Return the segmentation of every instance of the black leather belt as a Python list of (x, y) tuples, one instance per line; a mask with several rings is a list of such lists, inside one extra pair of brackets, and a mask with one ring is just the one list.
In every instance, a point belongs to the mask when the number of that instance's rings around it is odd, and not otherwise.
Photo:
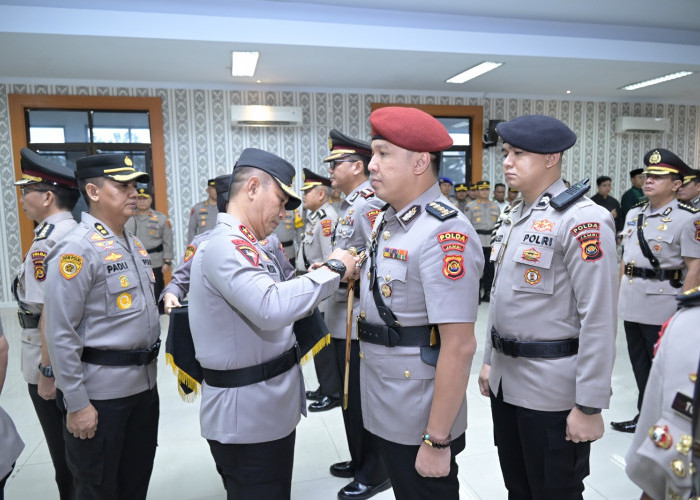
[(18, 309), (17, 313), (20, 326), (24, 329), (38, 328), (40, 320), (40, 314), (35, 314), (29, 313)]
[(358, 317), (357, 324), (358, 338), (363, 341), (388, 347), (403, 346), (427, 347), (430, 346), (432, 328), (430, 325), (409, 327), (390, 327), (386, 325), (372, 324)]
[(163, 244), (161, 244), (153, 248), (147, 250), (148, 253), (155, 253), (162, 252), (163, 250)]
[(247, 367), (229, 370), (218, 370), (202, 368), (205, 382), (210, 386), (224, 388), (234, 388), (258, 383), (278, 376), (288, 371), (294, 366), (298, 364), (301, 357), (298, 345), (296, 345), (281, 355), (261, 364)]
[(284, 247), (293, 246), (294, 242), (293, 240), (286, 240), (288, 241), (284, 241), (280, 242), (281, 246)]
[(149, 364), (157, 358), (161, 344), (160, 338), (149, 348), (138, 350), (108, 350), (89, 347), (84, 347), (81, 357), (82, 361), (86, 363), (109, 366), (129, 366), (136, 365), (140, 366)]
[(680, 280), (684, 269), (660, 269), (658, 272), (653, 269), (635, 267), (632, 263), (625, 266), (624, 274), (629, 277), (637, 277), (645, 279), (657, 279), (662, 281), (669, 280)]
[(476, 232), (481, 235), (490, 235), (492, 234), (492, 230), (481, 229), (477, 229)]
[(555, 358), (572, 356), (578, 353), (579, 339), (576, 338), (548, 341), (521, 341), (505, 338), (499, 335), (493, 327), (491, 333), (491, 337), (492, 347), (497, 351), (508, 356), (514, 357), (537, 358)]

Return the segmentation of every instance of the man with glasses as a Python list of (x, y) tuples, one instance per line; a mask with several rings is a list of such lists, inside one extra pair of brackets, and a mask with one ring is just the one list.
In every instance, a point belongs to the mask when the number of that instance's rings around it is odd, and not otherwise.
[(13, 292), (19, 306), (18, 315), (22, 332), (22, 373), (28, 385), (28, 390), (47, 443), (55, 471), (55, 478), (61, 499), (72, 499), (75, 494), (72, 474), (66, 463), (62, 416), (56, 405), (56, 392), (52, 367), (46, 347), (42, 340), (44, 327), (41, 320), (45, 301), (46, 273), (45, 260), (50, 249), (77, 225), (71, 214), (79, 196), (75, 176), (72, 170), (57, 164), (24, 147), (21, 152), (22, 178), (15, 183), (21, 190), (20, 202), (26, 215), (37, 224), (32, 245), (26, 254), (22, 267), (13, 284)]
[[(686, 291), (700, 284), (700, 211), (677, 200), (675, 195), (683, 182), (683, 177), (690, 174), (691, 170), (680, 158), (670, 151), (662, 148), (657, 148), (644, 155), (644, 162), (647, 167), (643, 189), (644, 194), (648, 200), (631, 209), (627, 215), (622, 235), (623, 253), (620, 272), (621, 278), (619, 297), (619, 317), (623, 319), (629, 354), (638, 390), (637, 409), (641, 409), (645, 389), (652, 363), (654, 347), (662, 324), (668, 320), (677, 309), (675, 297), (682, 291)], [(611, 423), (612, 428), (621, 432), (635, 432), (639, 414), (631, 420)]]
[[(378, 199), (370, 185), (368, 166), (371, 154), (369, 144), (349, 137), (334, 129), (329, 132), (330, 154), (323, 160), (328, 163), (332, 187), (338, 188), (346, 195), (340, 205), (338, 222), (335, 226), (332, 238), (333, 247), (347, 249), (351, 247), (359, 249), (365, 246), (371, 232), (372, 225), (384, 202)], [(360, 388), (360, 352), (355, 319), (359, 312), (359, 299), (353, 303), (350, 359), (348, 379), (349, 379), (347, 408), (342, 411), (351, 460), (330, 465), (331, 474), (338, 477), (355, 479), (338, 492), (339, 499), (363, 499), (371, 497), (390, 486), (387, 473), (373, 438), (363, 427)], [(329, 299), (326, 321), (330, 329), (338, 373), (341, 381), (345, 380), (346, 327), (348, 299), (347, 287), (342, 288)], [(359, 292), (360, 282), (355, 284), (355, 294)]]
[(700, 171), (696, 170), (692, 170), (690, 174), (684, 177), (683, 184), (679, 189), (676, 197), (683, 202), (696, 208), (700, 208)]

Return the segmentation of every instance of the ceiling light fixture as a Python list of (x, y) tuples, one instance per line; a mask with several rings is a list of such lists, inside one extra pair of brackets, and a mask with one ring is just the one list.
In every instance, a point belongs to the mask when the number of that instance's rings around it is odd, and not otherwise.
[(234, 51), (232, 54), (232, 76), (253, 76), (255, 72), (259, 56), (259, 52), (238, 52)]
[(656, 78), (641, 82), (628, 85), (620, 88), (620, 89), (625, 90), (634, 90), (653, 85), (659, 84), (668, 81), (683, 77), (690, 75), (694, 73), (693, 71), (682, 71), (670, 74)]
[(465, 71), (454, 76), (447, 80), (446, 83), (454, 83), (461, 84), (480, 76), (503, 65), (503, 63), (493, 62), (489, 62), (487, 61), (470, 68)]

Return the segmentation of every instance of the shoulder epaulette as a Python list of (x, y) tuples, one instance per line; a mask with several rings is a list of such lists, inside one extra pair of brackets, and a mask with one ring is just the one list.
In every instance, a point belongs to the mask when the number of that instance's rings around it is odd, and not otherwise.
[(46, 239), (51, 233), (54, 230), (55, 226), (54, 224), (43, 223), (43, 227), (40, 230), (36, 235), (33, 241), (37, 241)]
[(359, 193), (362, 197), (367, 199), (368, 198), (375, 196), (375, 192), (372, 190), (368, 188), (359, 191)]
[(318, 220), (326, 218), (326, 214), (325, 210), (321, 209), (319, 209), (316, 213), (316, 218), (320, 219)]
[(457, 215), (458, 214), (458, 210), (442, 202), (434, 201), (427, 204), (425, 208), (426, 212), (437, 218), (442, 221), (446, 220)]
[(677, 299), (680, 308), (689, 307), (700, 306), (700, 286), (693, 289), (687, 291), (679, 295)]
[(648, 200), (645, 199), (640, 201), (631, 208), (643, 207), (647, 205), (645, 204), (648, 204)]
[(678, 207), (694, 214), (700, 212), (700, 209), (696, 208), (691, 205), (679, 201)]

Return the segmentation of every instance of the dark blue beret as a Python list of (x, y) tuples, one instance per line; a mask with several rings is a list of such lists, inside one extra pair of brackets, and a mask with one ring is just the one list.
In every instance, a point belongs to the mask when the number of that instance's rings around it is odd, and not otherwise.
[(301, 203), (301, 198), (296, 194), (292, 188), (293, 181), (295, 173), (295, 168), (287, 161), (271, 153), (255, 148), (245, 148), (241, 154), (234, 168), (234, 175), (236, 168), (247, 166), (263, 170), (272, 176), (285, 194), (290, 196), (285, 206), (286, 210), (295, 210)]
[(497, 132), (504, 142), (516, 148), (539, 154), (545, 154), (562, 152), (570, 148), (576, 143), (577, 137), (575, 133), (561, 121), (545, 115), (527, 115), (518, 117), (506, 122), (499, 123), (496, 127)]

